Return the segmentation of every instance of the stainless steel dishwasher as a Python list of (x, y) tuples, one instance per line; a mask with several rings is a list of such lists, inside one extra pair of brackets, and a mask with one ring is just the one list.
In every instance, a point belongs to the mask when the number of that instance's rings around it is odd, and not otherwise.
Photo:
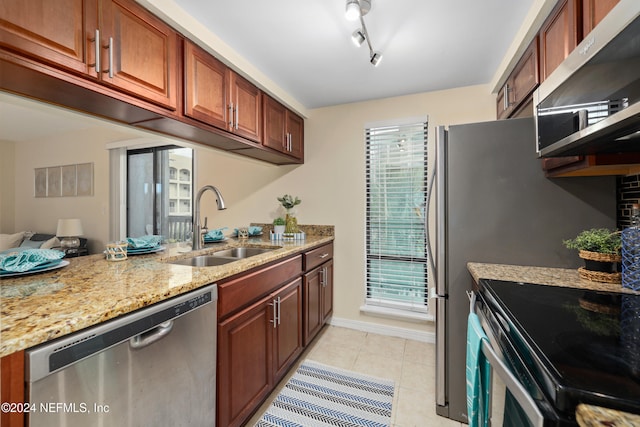
[(217, 286), (211, 285), (109, 321), (27, 351), (26, 379), (28, 383), (29, 402), (27, 406), (29, 426), (215, 426), (216, 350), (216, 316)]

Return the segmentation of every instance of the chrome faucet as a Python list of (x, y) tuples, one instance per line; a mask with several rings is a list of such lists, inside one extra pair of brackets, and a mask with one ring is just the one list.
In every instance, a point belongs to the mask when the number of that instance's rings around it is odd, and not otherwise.
[(217, 200), (217, 206), (218, 210), (222, 210), (226, 209), (225, 203), (223, 198), (221, 194), (217, 188), (211, 185), (206, 185), (199, 190), (196, 196), (194, 206), (194, 210), (192, 234), (192, 250), (202, 249), (202, 241), (200, 221), (200, 201), (203, 194), (206, 190), (211, 190), (216, 194)]

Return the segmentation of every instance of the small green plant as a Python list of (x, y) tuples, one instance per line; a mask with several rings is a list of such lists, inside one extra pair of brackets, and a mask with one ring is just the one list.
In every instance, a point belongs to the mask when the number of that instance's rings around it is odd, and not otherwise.
[(281, 217), (279, 217), (274, 219), (273, 224), (274, 226), (281, 225), (285, 225), (286, 223), (284, 219)]
[(585, 230), (578, 234), (575, 239), (565, 240), (563, 242), (568, 249), (572, 249), (581, 250), (606, 254), (619, 254), (621, 247), (621, 238), (620, 233), (604, 228), (594, 228), (589, 230)]
[(294, 198), (293, 196), (286, 194), (282, 197), (278, 197), (277, 199), (286, 210), (288, 210), (301, 203), (303, 201), (297, 197)]

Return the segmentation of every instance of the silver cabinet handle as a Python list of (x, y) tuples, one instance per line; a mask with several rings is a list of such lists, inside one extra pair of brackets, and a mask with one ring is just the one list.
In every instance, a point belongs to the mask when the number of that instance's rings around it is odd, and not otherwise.
[(507, 110), (510, 105), (509, 96), (509, 85), (510, 84), (506, 83), (504, 88), (504, 92), (503, 101), (504, 110)]
[(100, 33), (99, 29), (95, 29), (95, 36), (94, 40), (95, 44), (95, 63), (94, 67), (97, 74), (101, 73), (100, 55), (101, 57), (100, 40)]
[(277, 324), (280, 325), (281, 319), (281, 298), (279, 297), (278, 296), (276, 300), (277, 304)]
[(148, 346), (160, 340), (168, 335), (172, 330), (174, 324), (173, 320), (171, 320), (166, 322), (162, 323), (155, 328), (151, 330), (133, 337), (129, 341), (131, 349), (140, 349)]
[(535, 427), (543, 427), (544, 421), (544, 417), (534, 401), (526, 390), (501, 359), (496, 354), (488, 340), (483, 340), (481, 346), (481, 350), (488, 360), (494, 373), (498, 375), (508, 389), (531, 421)]
[(329, 254), (327, 253), (323, 253), (325, 254), (319, 255), (319, 258), (323, 259), (329, 256)]
[(114, 77), (113, 64), (113, 38), (111, 37), (109, 38), (108, 51), (109, 63), (108, 72), (109, 78), (113, 78)]
[(239, 113), (239, 105), (236, 105), (235, 108), (235, 127), (236, 131), (238, 129)]
[(230, 129), (233, 129), (233, 103), (230, 103), (228, 107), (229, 113), (229, 125)]
[(274, 330), (277, 326), (277, 320), (278, 322), (277, 312), (276, 301), (274, 298), (273, 303), (267, 304), (270, 306), (272, 306), (273, 310), (273, 319), (268, 322), (271, 322), (273, 323)]

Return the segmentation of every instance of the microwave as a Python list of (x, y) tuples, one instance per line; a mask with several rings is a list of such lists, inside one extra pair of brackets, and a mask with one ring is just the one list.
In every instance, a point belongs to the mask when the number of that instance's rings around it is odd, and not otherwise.
[(550, 157), (613, 153), (640, 152), (640, 0), (621, 0), (599, 24), (534, 92), (534, 112), (536, 124), (536, 149), (539, 157)]

